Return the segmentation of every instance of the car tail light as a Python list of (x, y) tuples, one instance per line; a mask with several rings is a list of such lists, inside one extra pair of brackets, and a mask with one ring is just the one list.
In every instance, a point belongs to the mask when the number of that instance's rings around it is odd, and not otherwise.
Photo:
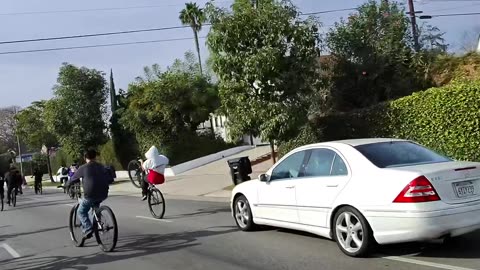
[(424, 176), (420, 176), (410, 182), (400, 193), (393, 202), (396, 203), (412, 203), (427, 202), (436, 201), (440, 200), (440, 198), (432, 185), (428, 179)]

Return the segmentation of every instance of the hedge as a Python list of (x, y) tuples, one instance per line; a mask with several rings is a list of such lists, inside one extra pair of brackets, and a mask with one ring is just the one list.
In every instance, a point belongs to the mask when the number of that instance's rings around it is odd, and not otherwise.
[(384, 137), (399, 138), (413, 140), (450, 157), (460, 160), (480, 161), (480, 80), (473, 81), (455, 81), (445, 86), (415, 93), (409, 96), (353, 112), (337, 114), (314, 118), (310, 127), (306, 129), (308, 134), (300, 134), (300, 137), (307, 140), (294, 139), (301, 143), (294, 145), (287, 145), (290, 149), (303, 144), (324, 141), (355, 138)]

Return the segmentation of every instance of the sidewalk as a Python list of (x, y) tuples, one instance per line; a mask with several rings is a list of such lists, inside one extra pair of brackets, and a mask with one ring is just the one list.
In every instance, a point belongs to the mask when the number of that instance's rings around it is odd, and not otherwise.
[[(167, 182), (160, 187), (163, 193), (167, 195), (191, 197), (218, 198), (229, 198), (232, 191), (224, 189), (233, 184), (230, 175), (229, 168), (227, 164), (227, 160), (238, 157), (247, 156), (252, 160), (263, 155), (267, 154), (270, 150), (269, 146), (259, 146), (205, 165), (180, 174), (173, 177), (167, 177)], [(134, 187), (128, 180), (111, 186), (111, 192), (127, 195), (140, 194), (140, 190)], [(273, 164), (268, 160), (252, 167), (253, 172), (251, 176), (253, 180), (260, 174), (265, 172)]]

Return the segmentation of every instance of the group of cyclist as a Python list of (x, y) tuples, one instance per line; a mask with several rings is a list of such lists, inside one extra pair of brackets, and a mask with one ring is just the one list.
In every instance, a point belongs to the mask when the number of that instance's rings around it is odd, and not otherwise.
[[(60, 180), (64, 185), (67, 190), (73, 185), (81, 181), (83, 188), (83, 198), (79, 201), (78, 216), (82, 225), (83, 238), (87, 239), (92, 237), (93, 231), (92, 223), (89, 217), (89, 211), (93, 208), (97, 208), (108, 197), (109, 185), (114, 181), (112, 173), (108, 168), (97, 161), (97, 152), (93, 149), (88, 149), (84, 154), (85, 164), (79, 167), (74, 164), (67, 172), (64, 165), (59, 171)], [(142, 164), (142, 169), (148, 174), (142, 185), (142, 200), (145, 200), (149, 183), (152, 184), (162, 184), (165, 180), (164, 175), (164, 171), (169, 161), (164, 155), (160, 155), (158, 149), (153, 145), (145, 154), (146, 159)], [(17, 168), (12, 165), (3, 178), (0, 176), (0, 194), (3, 199), (4, 189), (4, 178), (7, 183), (8, 190), (7, 193), (7, 203), (10, 204), (10, 195), (13, 189), (17, 189), (21, 192), (21, 187), (25, 180)], [(43, 174), (37, 167), (32, 175), (35, 179), (35, 189), (38, 183), (41, 183)]]

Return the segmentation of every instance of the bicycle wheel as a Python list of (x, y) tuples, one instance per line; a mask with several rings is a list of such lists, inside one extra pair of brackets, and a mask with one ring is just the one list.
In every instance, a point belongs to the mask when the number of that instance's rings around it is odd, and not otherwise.
[(153, 217), (158, 219), (162, 219), (165, 213), (165, 201), (163, 195), (160, 190), (156, 188), (152, 188), (148, 193), (148, 203), (149, 209)]
[(133, 161), (130, 161), (127, 168), (129, 177), (133, 185), (138, 188), (141, 188), (142, 174), (140, 166), (141, 166), (139, 161), (135, 160), (131, 160)]
[(43, 194), (43, 185), (41, 182), (39, 185), (39, 191), (42, 196)]
[(96, 213), (96, 218), (94, 218), (94, 230), (96, 239), (101, 249), (105, 252), (109, 252), (113, 251), (117, 243), (118, 237), (118, 228), (116, 218), (113, 212), (110, 207), (104, 205), (99, 207)]
[(69, 219), (69, 224), (70, 236), (76, 247), (82, 247), (84, 244), (83, 234), (81, 226), (81, 223), (77, 213), (79, 206), (77, 203), (71, 210), (70, 212)]

